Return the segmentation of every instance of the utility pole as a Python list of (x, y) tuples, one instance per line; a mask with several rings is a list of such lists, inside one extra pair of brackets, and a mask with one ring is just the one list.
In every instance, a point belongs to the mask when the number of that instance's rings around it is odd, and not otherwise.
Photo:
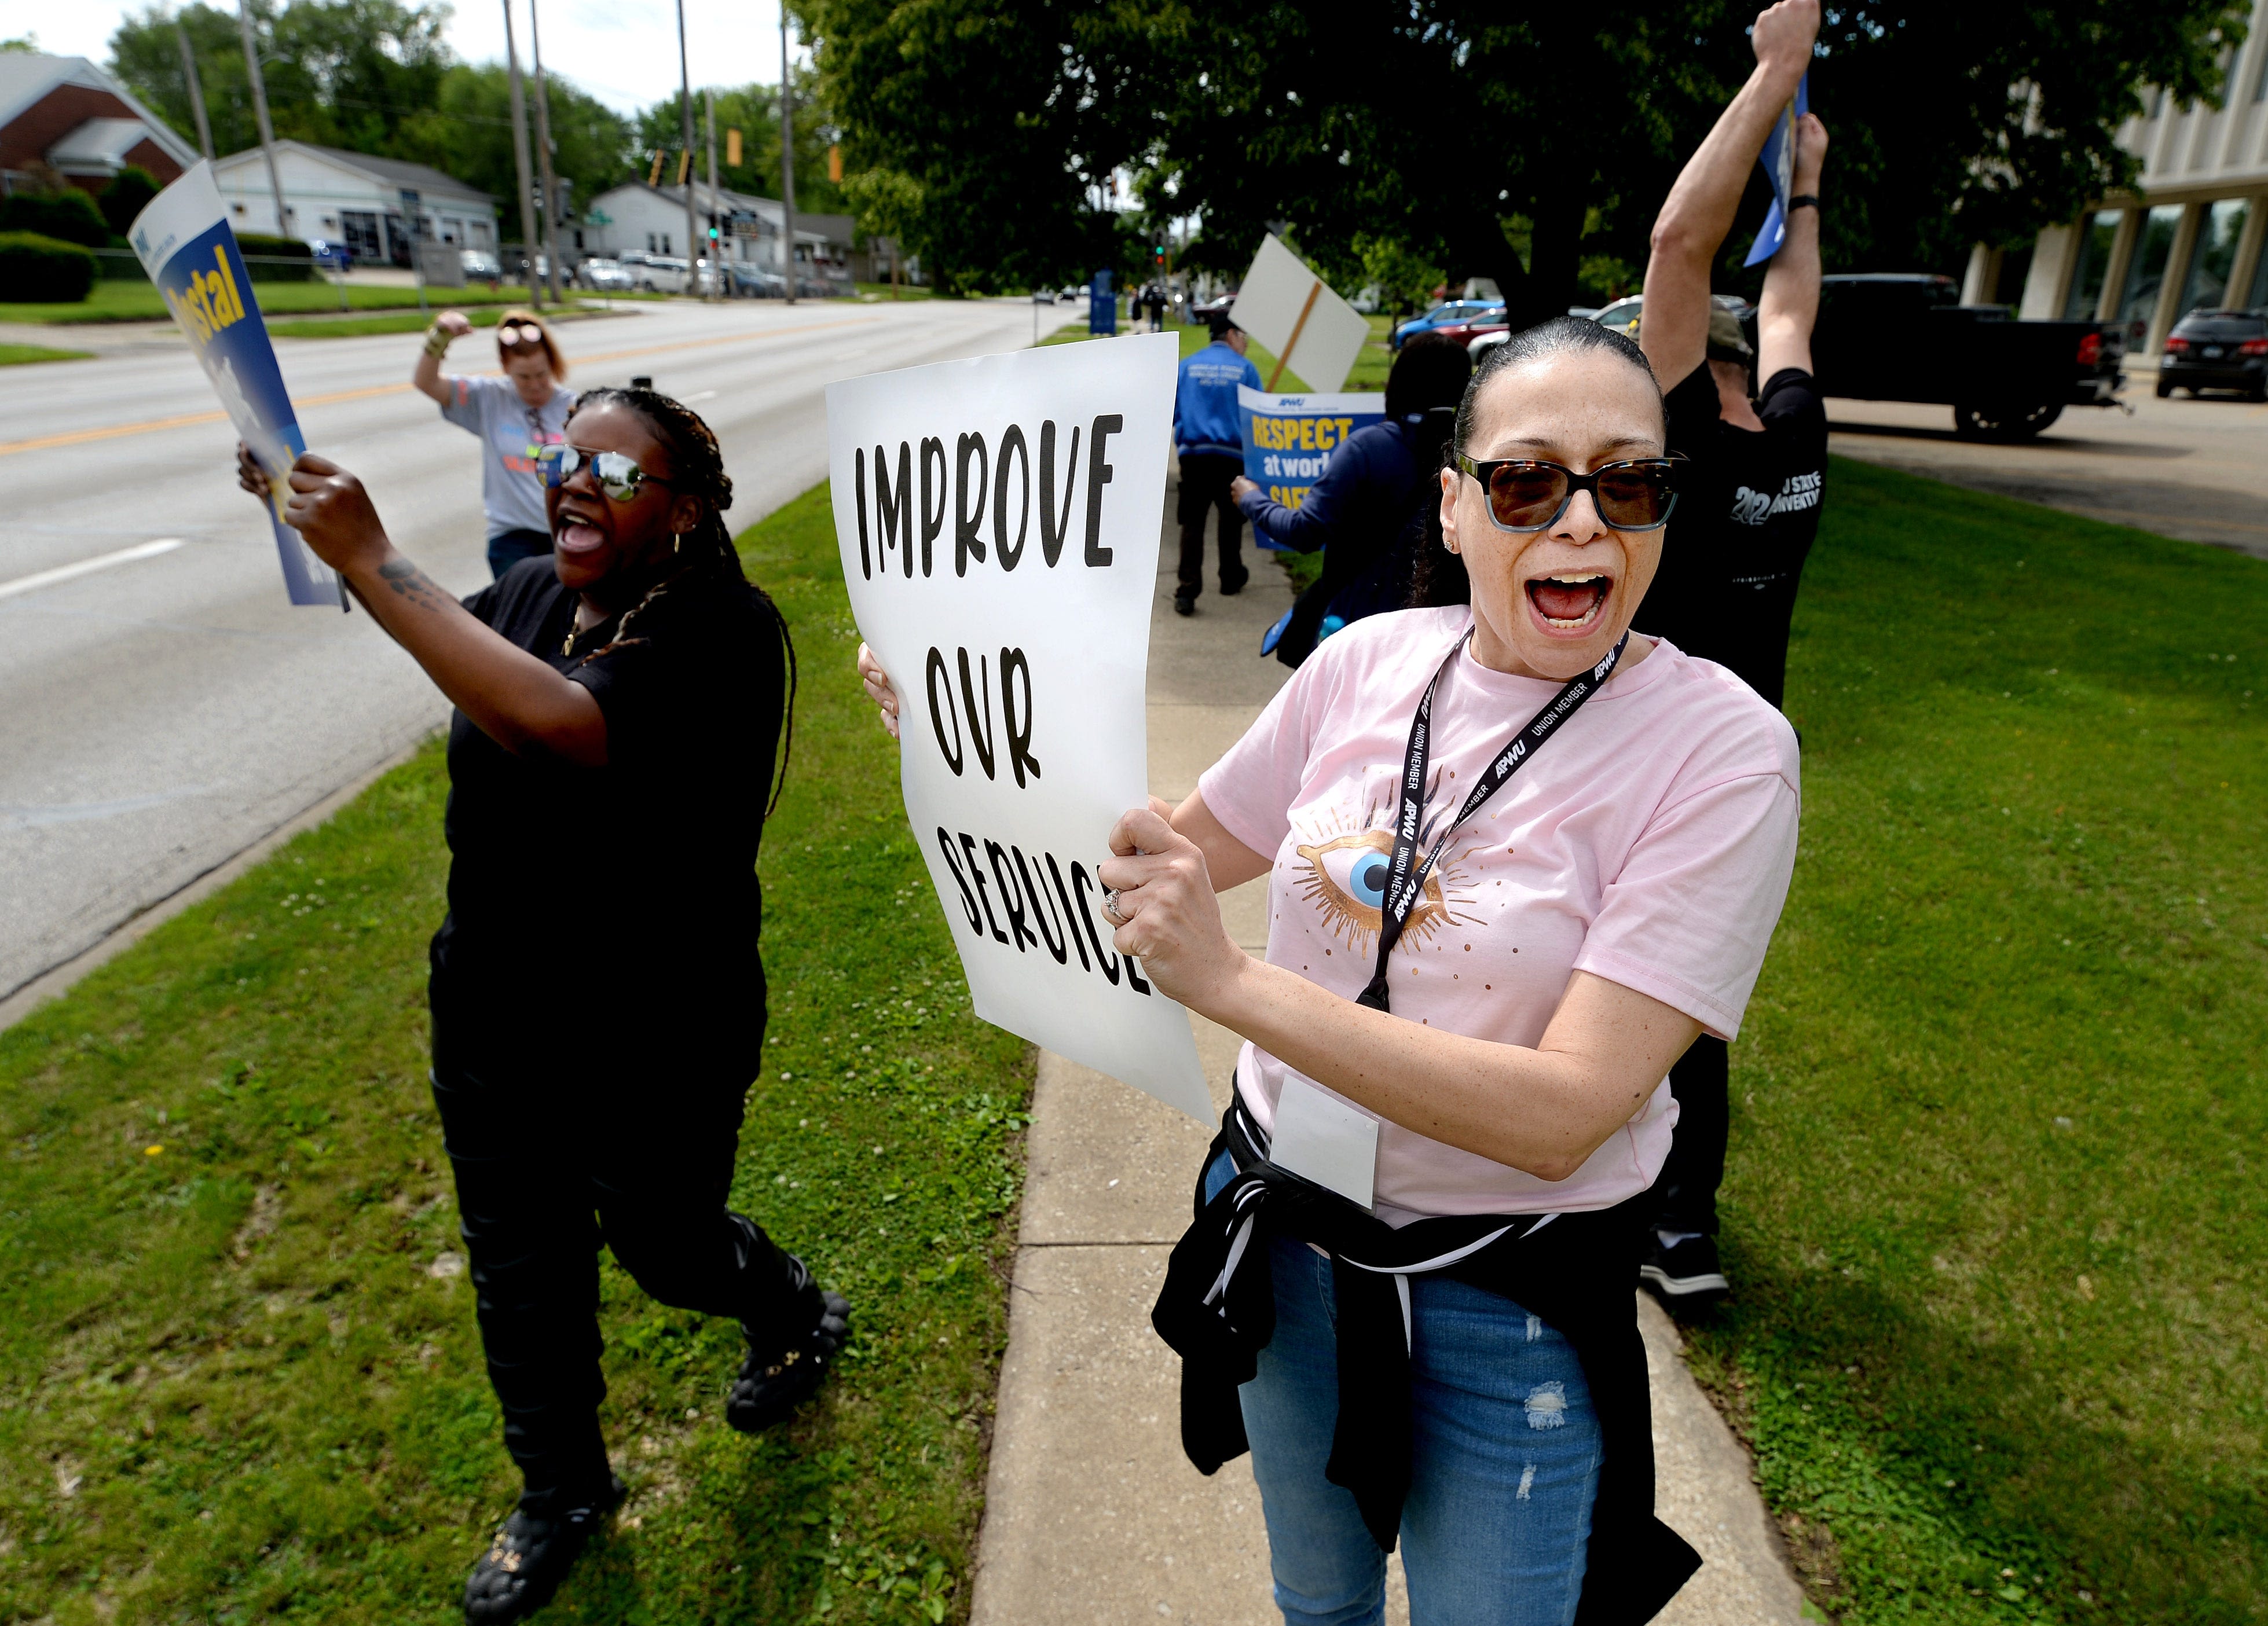
[(271, 187), (279, 236), (291, 235), (274, 149), (274, 137), (259, 60), (248, 0), (239, 0), (239, 28), (261, 139)]
[(216, 157), (194, 52), (185, 26), (176, 21), (176, 32), (189, 97), (203, 158), (209, 162)]
[(517, 58), (511, 0), (503, 0), (506, 34), (511, 108), (524, 250), (528, 256), (526, 283), (532, 305), (541, 310), (542, 302), (541, 281), (534, 275), (536, 244), (532, 197), (533, 189), (522, 80)]
[(561, 304), (560, 282), (559, 208), (548, 115), (548, 95), (541, 54), (537, 0), (529, 0), (531, 20), (531, 42), (534, 79), (536, 135), (541, 180), (544, 238), (547, 250), (547, 282), (549, 298), (555, 305)]
[(786, 270), (786, 301), (792, 305), (797, 298), (797, 276), (795, 255), (795, 202), (792, 145), (792, 77), (789, 54), (787, 10), (783, 4), (781, 13), (782, 93), (781, 98), (783, 238)]
[(702, 245), (696, 231), (695, 202), (691, 179), (690, 158), (694, 143), (694, 128), (689, 91), (689, 71), (688, 67), (683, 0), (677, 0), (676, 7), (681, 44), (681, 129), (684, 158), (681, 160), (681, 183), (684, 186), (688, 267), (688, 293), (698, 294), (699, 251)]
[(711, 254), (713, 281), (710, 297), (721, 299), (724, 296), (723, 283), (724, 236), (721, 227), (722, 212), (718, 185), (713, 90), (704, 90), (705, 129), (708, 184), (711, 189), (710, 211), (711, 228), (717, 232)]

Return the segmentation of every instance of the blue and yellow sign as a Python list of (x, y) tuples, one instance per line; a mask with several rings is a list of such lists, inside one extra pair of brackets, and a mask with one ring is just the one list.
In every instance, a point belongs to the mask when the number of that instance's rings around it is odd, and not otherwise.
[(1359, 430), (1383, 421), (1384, 396), (1375, 393), (1312, 394), (1270, 394), (1240, 386), (1239, 407), (1247, 476), (1263, 487), (1274, 502), (1297, 510), (1337, 448)]
[(129, 239), (195, 355), (236, 430), (269, 479), (271, 520), (289, 595), (294, 604), (337, 606), (342, 602), (337, 580), (284, 523), (285, 477), (306, 445), (231, 225), (207, 164), (198, 164), (158, 195), (135, 221)]

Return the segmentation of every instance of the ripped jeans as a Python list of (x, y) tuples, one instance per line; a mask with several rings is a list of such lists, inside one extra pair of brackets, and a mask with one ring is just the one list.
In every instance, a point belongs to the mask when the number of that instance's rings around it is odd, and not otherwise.
[[(1601, 1457), (1601, 1432), (1577, 1355), (1562, 1335), (1506, 1298), (1437, 1273), (1411, 1277), (1414, 1464), (1400, 1533), (1413, 1626), (1568, 1626), (1578, 1605)], [(1303, 1243), (1278, 1237), (1270, 1246), (1277, 1318), (1274, 1335), (1240, 1396), (1268, 1529), (1276, 1601), (1289, 1626), (1371, 1626), (1383, 1620), (1386, 1561), (1365, 1527), (1351, 1493), (1324, 1478), (1338, 1406), (1331, 1262)]]

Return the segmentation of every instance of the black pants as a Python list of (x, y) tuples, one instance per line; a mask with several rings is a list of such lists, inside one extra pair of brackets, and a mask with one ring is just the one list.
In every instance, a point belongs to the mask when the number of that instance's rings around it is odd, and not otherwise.
[(1697, 1038), (1669, 1073), (1671, 1087), (1681, 1109), (1672, 1148), (1653, 1191), (1656, 1201), (1655, 1225), (1659, 1229), (1715, 1235), (1719, 1228), (1716, 1198), (1723, 1176), (1729, 1133), (1728, 1048), (1725, 1041), (1705, 1034)]
[(576, 1505), (607, 1484), (609, 1469), (596, 1410), (603, 1397), (597, 1250), (603, 1242), (647, 1294), (668, 1306), (742, 1321), (759, 1339), (783, 1343), (818, 1314), (815, 1294), (793, 1292), (787, 1259), (755, 1223), (726, 1208), (747, 1079), (721, 1066), (596, 1067), (563, 1045), (535, 1041), (518, 1019), (506, 1030), (491, 1014), (530, 1010), (526, 1002), (484, 1001), (435, 982), (433, 1090), (452, 1164), (488, 1370), (504, 1416), (504, 1442), (526, 1482), (521, 1505), (537, 1515)]
[(1208, 510), (1216, 513), (1220, 579), (1224, 588), (1241, 585), (1248, 574), (1241, 558), (1243, 516), (1228, 497), (1229, 484), (1244, 471), (1241, 459), (1223, 454), (1191, 453), (1180, 458), (1180, 486), (1175, 516), (1181, 526), (1178, 595), (1194, 599), (1202, 588), (1205, 524)]
[(526, 558), (549, 555), (553, 550), (552, 540), (548, 533), (541, 530), (521, 528), (505, 531), (490, 538), (487, 546), (487, 558), (491, 569), (492, 578), (499, 578), (514, 564)]

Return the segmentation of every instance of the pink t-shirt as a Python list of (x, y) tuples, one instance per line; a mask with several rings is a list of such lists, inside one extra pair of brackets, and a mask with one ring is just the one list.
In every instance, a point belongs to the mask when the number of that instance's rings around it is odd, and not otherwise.
[[(1796, 850), (1800, 778), (1795, 737), (1781, 715), (1725, 669), (1660, 643), (1638, 665), (1620, 671), (1453, 836), (1392, 956), (1393, 1013), (1480, 1039), (1530, 1048), (1541, 1041), (1573, 970), (1581, 969), (1660, 1000), (1726, 1039), (1734, 1036), (1784, 901)], [(1240, 742), (1200, 778), (1204, 801), (1232, 834), (1258, 853), (1273, 853), (1268, 960), (1352, 1000), (1370, 979), (1408, 731), (1425, 688), (1469, 620), (1469, 609), (1412, 610), (1364, 619), (1320, 646)], [(1665, 1079), (1638, 1114), (1567, 1179), (1554, 1183), (1381, 1121), (1375, 1172), (1376, 1211), (1393, 1224), (1424, 1216), (1585, 1210), (1609, 1207), (1649, 1188), (1667, 1156), (1676, 1109)], [(1466, 648), (1437, 693), (1423, 852), (1506, 740), (1557, 694), (1558, 684), (1487, 669)], [(1292, 1068), (1248, 1042), (1238, 1063), (1240, 1096), (1264, 1127)]]

